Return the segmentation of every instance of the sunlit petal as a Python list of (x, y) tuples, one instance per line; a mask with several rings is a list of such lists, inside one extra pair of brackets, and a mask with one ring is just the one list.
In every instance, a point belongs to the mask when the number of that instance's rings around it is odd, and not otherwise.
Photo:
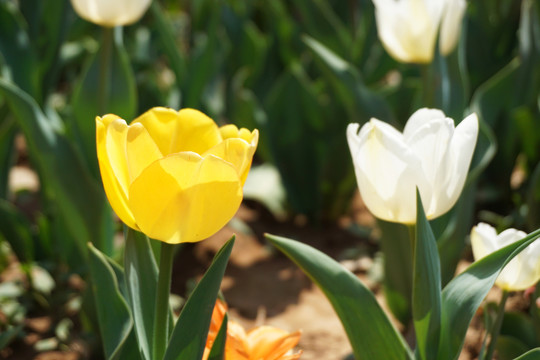
[(192, 152), (183, 152), (166, 157), (155, 162), (148, 166), (132, 184), (129, 190), (129, 204), (137, 223), (142, 231), (152, 238), (170, 243), (191, 242), (203, 240), (216, 232), (226, 224), (236, 212), (242, 199), (242, 191), (237, 171), (230, 163), (211, 155), (204, 158)]
[(107, 115), (102, 118), (96, 117), (96, 137), (97, 153), (99, 165), (105, 192), (113, 210), (124, 223), (134, 229), (139, 230), (128, 205), (128, 192), (129, 180), (126, 160), (123, 154), (125, 154), (125, 136), (127, 136), (127, 126), (124, 121), (114, 115)]

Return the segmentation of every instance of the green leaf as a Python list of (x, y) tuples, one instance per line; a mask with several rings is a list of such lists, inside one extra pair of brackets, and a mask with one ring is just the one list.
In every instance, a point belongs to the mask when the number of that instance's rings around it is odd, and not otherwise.
[(92, 278), (92, 284), (100, 328), (101, 336), (107, 360), (116, 359), (120, 359), (119, 354), (124, 343), (128, 338), (133, 326), (133, 321), (126, 302), (120, 291), (118, 281), (113, 268), (109, 263), (111, 261), (89, 242), (88, 247), (90, 251), (90, 271)]
[(4, 199), (8, 199), (9, 173), (15, 159), (15, 151), (14, 144), (15, 136), (17, 132), (17, 128), (13, 119), (6, 116), (7, 108), (6, 106), (0, 107), (0, 198)]
[(497, 360), (511, 360), (528, 351), (530, 348), (525, 344), (518, 338), (511, 336), (503, 335), (499, 335), (497, 339), (496, 348)]
[(12, 79), (18, 86), (35, 98), (39, 100), (39, 88), (38, 59), (31, 45), (24, 19), (13, 2), (0, 1), (0, 57), (3, 59), (9, 73), (8, 77)]
[(187, 301), (182, 311), (174, 329), (163, 360), (200, 360), (203, 354), (213, 310), (224, 273), (234, 242), (234, 235), (220, 250), (216, 255), (211, 265)]
[(209, 360), (225, 360), (225, 349), (227, 334), (228, 319), (228, 315), (225, 314), (220, 328), (212, 346), (208, 359)]
[(144, 234), (127, 227), (125, 234), (125, 239), (124, 268), (131, 311), (133, 315), (135, 332), (137, 336), (139, 347), (145, 359), (151, 360), (152, 346), (153, 325), (155, 314), (155, 296), (157, 289), (158, 270), (150, 243), (148, 238)]
[(440, 332), (441, 320), (441, 284), (439, 254), (438, 252), (437, 243), (425, 214), (419, 193), (417, 189), (417, 219), (415, 229), (414, 262), (413, 273), (413, 296), (412, 294), (414, 324), (417, 342), (417, 350), (421, 359), (432, 359), (436, 358)]
[(265, 235), (269, 241), (292, 260), (319, 286), (333, 306), (346, 331), (356, 359), (385, 360), (396, 359), (412, 359), (413, 355), (404, 340), (395, 328), (376, 300), (374, 295), (356, 276), (348, 271), (336, 261), (319, 251), (303, 243), (272, 235)]
[(540, 348), (536, 348), (532, 350), (531, 350), (515, 359), (516, 360), (536, 360), (540, 359)]
[(32, 225), (28, 219), (13, 205), (6, 200), (0, 199), (0, 233), (6, 241), (10, 244), (11, 248), (20, 262), (24, 262), (29, 263), (35, 260), (34, 247), (34, 240), (32, 232)]
[(323, 72), (328, 78), (330, 83), (334, 88), (342, 103), (346, 108), (349, 115), (349, 122), (357, 122), (362, 123), (368, 121), (372, 116), (390, 122), (393, 118), (388, 106), (383, 98), (373, 92), (365, 86), (358, 71), (349, 63), (345, 61), (323, 45), (314, 39), (308, 36), (303, 37), (304, 42), (313, 52), (316, 55)]
[(12, 84), (0, 79), (0, 94), (4, 95), (7, 102), (25, 136), (32, 156), (46, 187), (46, 192), (56, 200), (58, 211), (63, 218), (77, 243), (81, 256), (85, 257), (87, 253), (86, 244), (91, 241), (97, 241), (99, 247), (110, 253), (110, 240), (104, 244), (102, 242), (111, 239), (109, 225), (112, 221), (103, 190), (93, 178), (76, 150), (63, 133), (63, 129), (56, 123), (47, 118), (33, 99), (27, 94)]
[(381, 248), (384, 255), (384, 273), (383, 288), (386, 301), (393, 315), (405, 326), (409, 326), (412, 315), (411, 310), (413, 267), (412, 259), (413, 255), (410, 237), (406, 226), (402, 224), (387, 222), (377, 218), (377, 224), (381, 231)]
[(95, 135), (96, 131), (95, 118), (110, 113), (115, 114), (130, 122), (135, 115), (137, 99), (135, 77), (119, 34), (113, 34), (113, 31), (121, 31), (120, 27), (114, 30), (110, 28), (103, 28), (103, 37), (100, 48), (87, 65), (83, 75), (75, 87), (72, 102), (73, 115), (75, 122), (74, 126), (82, 152), (94, 174), (98, 178), (97, 171), (98, 167), (95, 146), (96, 140)]
[(516, 255), (540, 236), (540, 228), (524, 238), (505, 247), (473, 263), (462, 273), (456, 277), (442, 290), (442, 312), (441, 335), (438, 359), (455, 359), (462, 348), (466, 332), (471, 320), (487, 294), (494, 284), (497, 277), (504, 266)]
[(0, 335), (0, 350), (4, 349), (7, 345), (9, 345), (23, 330), (24, 326), (25, 325), (21, 324), (16, 326), (8, 328), (7, 330), (3, 331)]

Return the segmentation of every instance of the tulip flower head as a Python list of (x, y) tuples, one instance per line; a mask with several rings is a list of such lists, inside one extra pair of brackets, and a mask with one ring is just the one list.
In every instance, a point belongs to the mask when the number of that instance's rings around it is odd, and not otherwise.
[(398, 61), (408, 63), (429, 63), (433, 59), (436, 40), (439, 33), (439, 48), (442, 55), (448, 55), (455, 47), (459, 38), (461, 23), (466, 7), (466, 0), (373, 0), (376, 12), (376, 18), (379, 37), (387, 52)]
[[(540, 279), (540, 242), (536, 241), (523, 250), (512, 259), (503, 269), (496, 280), (495, 284), (503, 290), (510, 291), (517, 291), (524, 290), (536, 284)], [(472, 228), (471, 237), (471, 242), (474, 258), (478, 260), (512, 243), (524, 238), (528, 234), (512, 228), (504, 230), (499, 235), (493, 227), (485, 223), (480, 223)]]
[(423, 108), (414, 113), (406, 124), (403, 133), (386, 123), (373, 118), (359, 130), (359, 124), (349, 124), (347, 131), (347, 138), (353, 161), (360, 193), (364, 202), (373, 215), (386, 221), (410, 224), (416, 223), (416, 188), (418, 188), (427, 218), (432, 219), (444, 214), (455, 204), (463, 188), (474, 151), (478, 133), (478, 120), (476, 114), (471, 114), (455, 128), (453, 120), (446, 117), (441, 110)]
[(139, 20), (144, 14), (150, 5), (152, 0), (71, 0), (72, 5), (78, 15), (84, 19), (99, 25), (108, 27), (121, 26), (131, 24)]
[(242, 187), (247, 177), (258, 141), (258, 130), (251, 132), (244, 128), (240, 129), (233, 125), (228, 125), (218, 128), (214, 121), (199, 111), (191, 109), (175, 110), (157, 107), (150, 110), (136, 119), (128, 126), (123, 119), (111, 114), (96, 118), (97, 154), (104, 188), (112, 208), (125, 224), (155, 239), (170, 243), (195, 242), (207, 238), (223, 227), (235, 214), (243, 198)]
[[(224, 360), (295, 360), (300, 358), (302, 352), (290, 354), (291, 350), (297, 345), (301, 335), (300, 331), (289, 333), (283, 330), (269, 326), (261, 326), (253, 329), (246, 333), (243, 327), (239, 324), (229, 319), (227, 327), (227, 335)], [(207, 360), (222, 323), (224, 316), (227, 311), (227, 306), (223, 301), (218, 300), (214, 308), (208, 336), (204, 354), (202, 359)]]

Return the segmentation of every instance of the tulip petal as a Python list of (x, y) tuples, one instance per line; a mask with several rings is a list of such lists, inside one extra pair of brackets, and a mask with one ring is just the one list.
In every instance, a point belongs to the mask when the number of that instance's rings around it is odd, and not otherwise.
[[(252, 134), (251, 132), (240, 134), (242, 132), (237, 129), (235, 133), (226, 134), (223, 141), (206, 152), (203, 156), (210, 154), (212, 154), (229, 162), (236, 168), (240, 177), (242, 185), (244, 184), (251, 166), (253, 156), (255, 152), (258, 141), (258, 132), (256, 129)], [(226, 136), (228, 135), (232, 135), (236, 137), (233, 137)]]
[(296, 346), (299, 341), (301, 334), (299, 331), (290, 334), (286, 331), (270, 326), (260, 326), (248, 332), (247, 336), (250, 358), (253, 359), (278, 360), (290, 350)]
[(209, 149), (218, 144), (222, 140), (221, 135), (217, 126), (213, 120), (198, 110), (190, 109), (183, 109), (178, 112), (168, 108), (159, 107), (155, 107), (135, 119), (133, 123), (142, 123), (156, 143), (164, 156), (184, 151), (192, 151), (199, 154), (203, 154)]
[(96, 135), (97, 153), (103, 185), (108, 199), (114, 211), (125, 224), (134, 229), (139, 230), (128, 205), (128, 192), (129, 180), (126, 160), (125, 157), (125, 147), (127, 135), (127, 126), (123, 120), (114, 115), (107, 115), (102, 118), (96, 117)]
[(463, 189), (466, 180), (476, 144), (478, 135), (478, 117), (473, 113), (467, 117), (456, 127), (447, 151), (448, 157), (446, 164), (446, 177), (441, 179), (440, 184), (445, 184), (439, 188), (439, 202), (438, 209), (434, 215), (434, 217), (444, 214), (447, 211), (456, 203)]
[(87, 20), (103, 26), (107, 26), (111, 27), (125, 25), (132, 23), (141, 18), (148, 8), (150, 6), (151, 0), (140, 0), (136, 1), (130, 0), (118, 0), (114, 1), (106, 0), (95, 0), (91, 1), (87, 0), (70, 0), (73, 6), (78, 15)]
[(139, 176), (141, 172), (153, 162), (163, 157), (157, 146), (143, 125), (139, 123), (136, 123), (128, 127), (126, 142), (126, 149), (127, 161), (130, 183)]
[(413, 113), (407, 121), (403, 131), (403, 135), (405, 138), (407, 143), (411, 142), (411, 138), (418, 130), (420, 128), (430, 121), (434, 119), (446, 119), (445, 113), (440, 110), (436, 109), (425, 108), (421, 108)]
[(447, 0), (445, 9), (441, 22), (439, 42), (440, 53), (445, 56), (449, 54), (455, 47), (460, 36), (461, 24), (467, 6), (465, 0)]
[(183, 152), (174, 154), (154, 162), (139, 175), (131, 185), (129, 192), (129, 204), (137, 223), (143, 232), (152, 238), (170, 243), (193, 242), (203, 240), (218, 231), (233, 217), (241, 203), (242, 195), (241, 185), (236, 169), (229, 163), (212, 155), (203, 158), (194, 152)]
[(485, 223), (480, 223), (472, 228), (470, 239), (474, 258), (477, 260), (481, 259), (486, 256), (499, 249), (500, 247), (498, 246), (496, 241), (497, 235), (495, 228)]
[(399, 61), (406, 62), (426, 63), (431, 61), (433, 57), (433, 53), (441, 12), (441, 1), (412, 0), (404, 1), (374, 0), (376, 11), (376, 19), (379, 36), (386, 50)]
[(353, 159), (358, 183), (362, 198), (369, 210), (377, 217), (389, 221), (405, 223), (414, 223), (416, 219), (416, 210), (414, 205), (417, 185), (420, 190), (423, 200), (425, 191), (430, 191), (430, 187), (422, 176), (421, 162), (404, 141), (402, 134), (391, 126), (376, 119), (373, 119), (362, 127), (360, 134), (356, 134), (359, 125), (351, 124), (347, 130), (347, 136)]

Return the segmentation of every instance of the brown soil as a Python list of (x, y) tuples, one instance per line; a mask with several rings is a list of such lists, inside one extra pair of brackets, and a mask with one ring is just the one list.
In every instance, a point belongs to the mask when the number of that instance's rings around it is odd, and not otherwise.
[[(277, 221), (260, 205), (253, 203), (241, 207), (236, 220), (209, 239), (199, 243), (186, 245), (176, 257), (173, 272), (172, 292), (178, 294), (185, 294), (190, 285), (204, 273), (218, 249), (236, 232), (236, 241), (222, 285), (222, 292), (230, 308), (230, 316), (248, 329), (263, 324), (271, 325), (290, 331), (302, 330), (302, 335), (298, 348), (303, 350), (302, 360), (341, 360), (351, 353), (351, 347), (340, 322), (324, 295), (291, 261), (267, 244), (264, 238), (264, 231), (305, 242), (341, 261), (343, 265), (351, 269), (375, 292), (380, 303), (385, 306), (378, 282), (373, 282), (367, 274), (373, 264), (372, 260), (378, 248), (371, 240), (359, 237), (344, 229), (345, 225), (355, 222), (370, 226), (374, 222), (361, 203), (356, 202), (351, 217), (332, 224), (309, 226), (300, 218), (282, 222)], [(59, 350), (38, 353), (32, 349), (37, 340), (46, 338), (50, 331), (51, 319), (41, 316), (27, 321), (28, 336), (14, 347), (0, 351), (0, 359), (34, 360), (67, 360), (88, 359), (88, 344), (77, 340)], [(483, 334), (481, 320), (478, 316), (472, 324), (463, 353), (459, 360), (475, 359)], [(352, 249), (360, 250), (364, 256), (361, 261), (348, 259), (342, 256)], [(497, 301), (500, 295), (495, 289), (488, 298)], [(521, 294), (514, 301), (523, 301)], [(510, 302), (509, 306), (519, 307), (524, 304), (515, 305)]]

